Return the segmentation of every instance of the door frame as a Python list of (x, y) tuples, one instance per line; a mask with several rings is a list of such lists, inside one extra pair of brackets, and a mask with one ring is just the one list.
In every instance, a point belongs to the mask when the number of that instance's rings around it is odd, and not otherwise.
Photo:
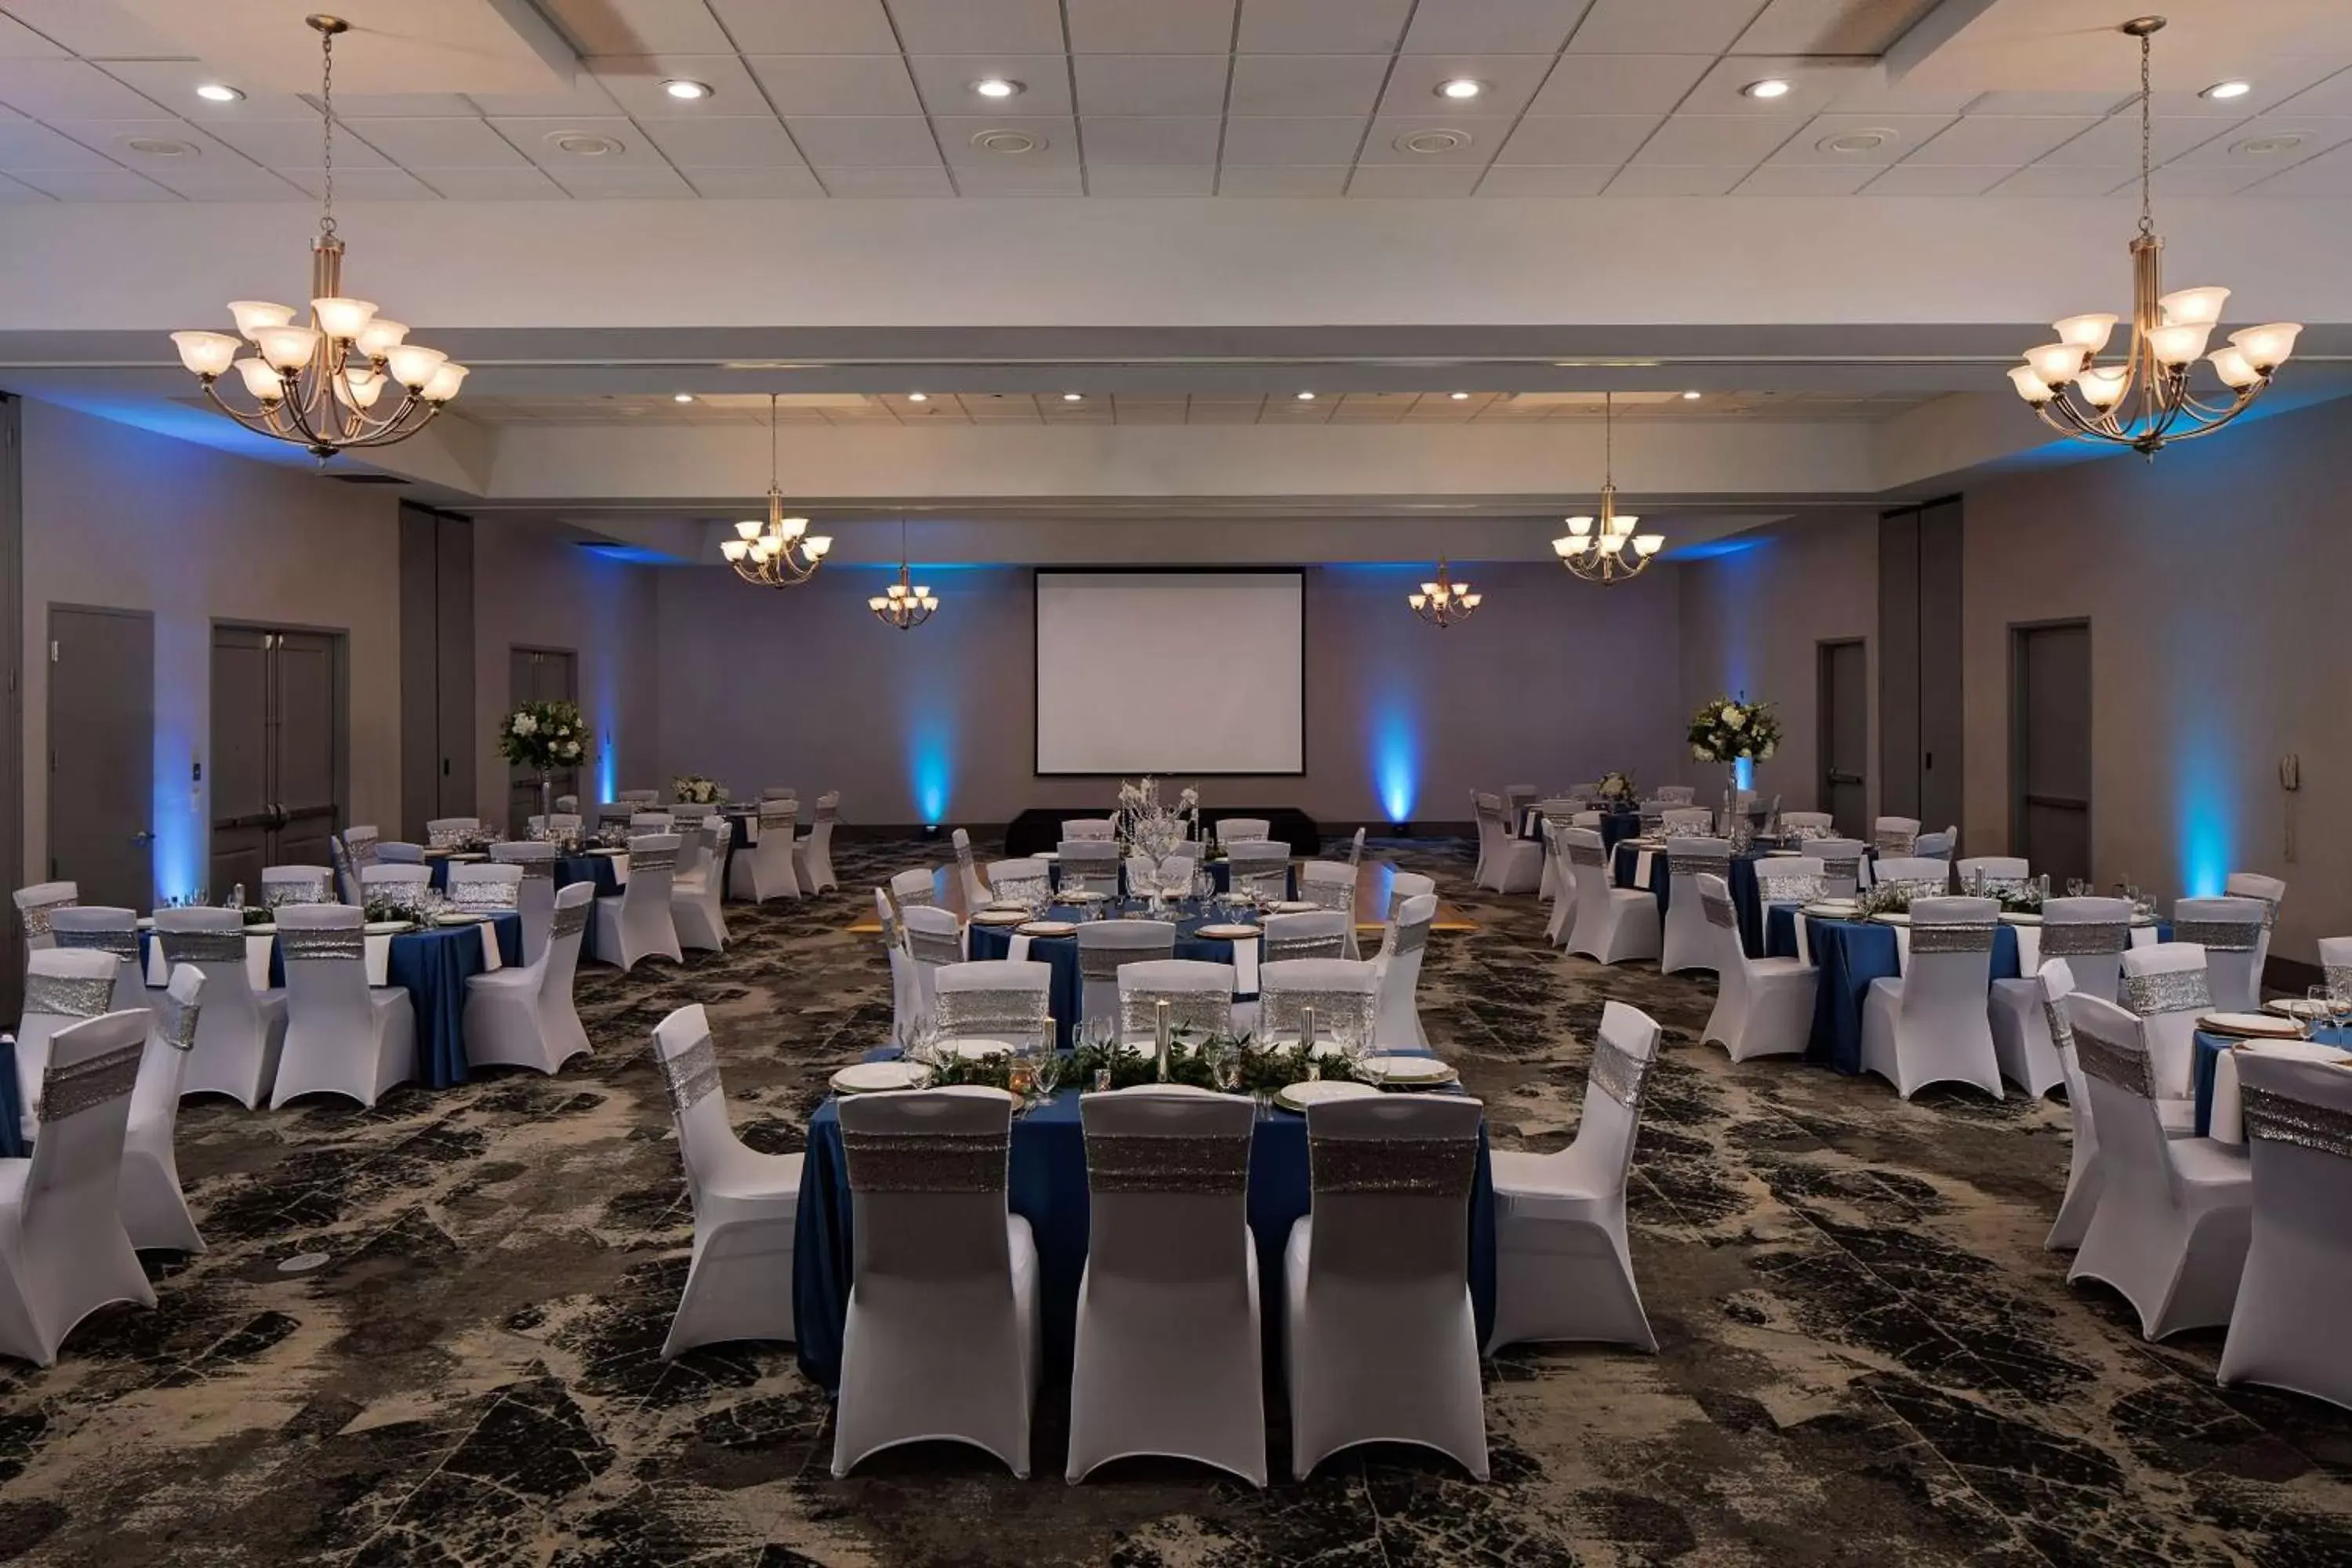
[[(5, 707), (5, 734), (0, 734), (0, 878), (11, 889), (24, 885), (23, 748), (24, 744), (22, 538), (20, 399), (0, 392), (0, 707)], [(16, 1017), (23, 976), (22, 964), (0, 964), (0, 1015)], [(21, 933), (21, 921), (11, 900), (5, 917), (10, 952)]]
[[(205, 687), (207, 715), (204, 743), (205, 763), (211, 764), (214, 735), (210, 703), (214, 674), (212, 664), (214, 637), (223, 628), (269, 636), (290, 633), (321, 636), (330, 639), (333, 652), (333, 682), (339, 719), (334, 738), (333, 832), (340, 835), (351, 820), (350, 732), (352, 728), (350, 631), (349, 627), (296, 622), (273, 617), (266, 620), (237, 616), (213, 616), (207, 627)], [(208, 784), (205, 796), (205, 877), (209, 878), (214, 815)]]
[[(2009, 847), (2012, 852), (2021, 851), (2025, 839), (2026, 791), (2025, 779), (2027, 718), (2023, 701), (2027, 637), (2037, 632), (2080, 628), (2086, 639), (2086, 652), (2095, 646), (2092, 617), (2086, 615), (2008, 623), (2007, 690), (2009, 752), (2006, 784)], [(2086, 847), (2095, 844), (2095, 793), (2086, 794), (2083, 801)], [(2086, 657), (2085, 679), (2093, 688), (2085, 711), (2095, 713), (2095, 661)]]
[[(155, 804), (152, 798), (154, 744), (152, 724), (156, 709), (156, 677), (152, 661), (155, 647), (155, 616), (152, 610), (51, 600), (46, 606), (45, 632), (54, 631), (54, 617), (58, 611), (146, 622), (149, 627), (150, 666), (147, 673), (151, 718), (148, 822), (149, 841), (148, 900), (151, 908), (154, 900), (155, 882), (152, 847), (155, 838)], [(56, 753), (58, 733), (56, 681), (52, 679), (45, 681), (46, 732), (51, 757)], [(45, 791), (44, 842), (51, 865), (55, 864), (57, 840), (56, 828), (57, 794), (53, 785)], [(43, 642), (54, 642), (53, 637), (44, 636)], [(53, 775), (53, 766), (44, 771)]]
[[(1870, 799), (1870, 776), (1867, 767), (1871, 731), (1869, 638), (1865, 636), (1817, 638), (1816, 643), (1815, 674), (1816, 780), (1825, 789), (1829, 786), (1830, 755), (1832, 745), (1832, 727), (1829, 721), (1831, 688), (1828, 655), (1832, 649), (1852, 646), (1862, 649), (1864, 681), (1861, 696), (1864, 728), (1864, 748), (1865, 765), (1862, 779), (1864, 798), (1863, 807), (1865, 835), (1871, 813)], [(1827, 799), (1818, 802), (1815, 809), (1829, 810)]]

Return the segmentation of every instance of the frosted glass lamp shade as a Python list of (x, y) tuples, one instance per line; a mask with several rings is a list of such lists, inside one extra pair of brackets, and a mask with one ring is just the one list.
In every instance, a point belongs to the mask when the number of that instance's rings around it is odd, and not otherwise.
[(229, 369), (243, 344), (232, 335), (205, 331), (180, 331), (172, 334), (184, 365), (190, 372), (207, 378), (217, 377)]
[(276, 326), (257, 328), (253, 337), (264, 358), (274, 368), (284, 371), (298, 371), (307, 366), (315, 353), (319, 339), (317, 332), (307, 327)]
[(731, 563), (742, 561), (752, 547), (744, 539), (732, 539), (723, 542), (720, 547), (723, 557)]
[(256, 329), (288, 325), (291, 321), (294, 311), (292, 307), (266, 301), (243, 300), (231, 302), (229, 308), (240, 334), (257, 342)]
[(421, 388), (447, 358), (443, 352), (405, 342), (389, 351), (386, 356), (388, 369), (393, 378), (407, 388)]
[(1427, 603), (1427, 596), (1423, 594), (1412, 594), (1407, 595), (1410, 607), (1417, 611), (1423, 609)]
[(2061, 342), (2081, 347), (2089, 354), (2094, 356), (2104, 350), (2118, 320), (2116, 315), (2109, 313), (2087, 313), (2063, 319), (2053, 324)]
[(372, 318), (361, 330), (354, 341), (357, 351), (372, 359), (382, 359), (392, 349), (401, 343), (409, 329), (406, 325), (380, 316)]
[(2263, 372), (2273, 370), (2285, 363), (2291, 355), (2302, 327), (2295, 323), (2278, 322), (2245, 329), (2231, 334), (2229, 342), (2239, 350), (2249, 364)]
[(2242, 390), (2261, 380), (2263, 373), (2256, 370), (2238, 347), (2231, 346), (2212, 353), (2209, 357), (2221, 381), (2231, 389)]
[(2132, 377), (2127, 366), (2113, 366), (2094, 369), (2083, 374), (2081, 391), (2085, 400), (2095, 408), (2111, 408), (2122, 400), (2130, 388)]
[(445, 361), (425, 384), (421, 395), (426, 401), (438, 404), (454, 399), (470, 369), (463, 364)]
[(2030, 365), (2021, 365), (2011, 370), (2008, 374), (2021, 398), (2031, 405), (2038, 406), (2049, 403), (2055, 395), (2053, 389), (2041, 380)]
[(885, 612), (892, 603), (891, 599), (884, 597), (869, 597), (867, 602), (869, 610), (877, 613)]
[(2176, 290), (2161, 297), (2158, 302), (2164, 321), (2170, 324), (2210, 327), (2217, 323), (2231, 290), (2225, 288), (2203, 286)]
[(822, 559), (831, 549), (834, 541), (828, 536), (811, 536), (804, 539), (802, 548), (805, 556), (813, 562)]
[(373, 302), (341, 297), (317, 298), (310, 302), (319, 330), (331, 338), (347, 342), (356, 339), (375, 314), (377, 306)]
[(2210, 323), (2188, 323), (2160, 326), (2150, 330), (2147, 335), (2151, 351), (2160, 364), (2176, 369), (2189, 363), (2204, 353), (2211, 329)]
[(271, 403), (279, 400), (284, 396), (284, 387), (277, 373), (262, 360), (249, 356), (236, 361), (236, 364), (248, 394), (259, 400)]
[(763, 525), (759, 520), (744, 520), (735, 524), (737, 534), (741, 540), (750, 541), (756, 539), (761, 531)]
[(2081, 372), (2087, 352), (2084, 346), (2062, 342), (2040, 346), (2026, 354), (2027, 363), (2044, 384), (2055, 388), (2071, 381)]
[(1655, 554), (1663, 546), (1663, 534), (1638, 534), (1633, 540), (1633, 547), (1638, 556), (1646, 557)]

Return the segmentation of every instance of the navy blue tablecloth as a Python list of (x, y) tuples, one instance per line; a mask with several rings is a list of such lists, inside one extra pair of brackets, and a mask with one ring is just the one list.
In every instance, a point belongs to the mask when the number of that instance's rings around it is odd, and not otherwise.
[[(1028, 1220), (1036, 1241), (1046, 1369), (1056, 1380), (1067, 1380), (1072, 1359), (1077, 1299), (1087, 1249), (1089, 1209), (1079, 1090), (1066, 1089), (1013, 1123), (1008, 1190), (1009, 1209)], [(836, 1104), (829, 1099), (810, 1121), (797, 1211), (793, 1281), (797, 1361), (802, 1371), (829, 1393), (837, 1393), (848, 1300), (853, 1279), (852, 1207)], [(1283, 1255), (1293, 1223), (1309, 1213), (1312, 1195), (1305, 1117), (1270, 1107), (1260, 1111), (1254, 1136), (1247, 1189), (1248, 1221), (1257, 1250), (1266, 1372), (1277, 1375), (1284, 1285)], [(1496, 1253), (1490, 1157), (1484, 1125), (1471, 1199), (1469, 1276), (1480, 1344), (1486, 1341), (1494, 1320)]]
[[(1028, 950), (1028, 961), (1046, 963), (1054, 969), (1049, 998), (1060, 1048), (1073, 1048), (1082, 1012), (1083, 984), (1076, 937), (1033, 938)], [(1224, 917), (1188, 911), (1176, 924), (1175, 958), (1225, 963), (1233, 963), (1233, 943), (1229, 941), (1202, 938), (1193, 934), (1202, 924), (1222, 923)], [(967, 955), (973, 960), (1002, 959), (1007, 956), (1015, 927), (972, 924), (968, 929)], [(1055, 905), (1042, 918), (1068, 921), (1078, 920), (1078, 910)]]
[[(1737, 914), (1744, 951), (1751, 957), (1763, 955), (1764, 930), (1754, 863), (1761, 852), (1730, 857), (1727, 881)], [(1671, 873), (1668, 852), (1660, 849), (1653, 851), (1648, 887), (1658, 900), (1662, 920), (1671, 902)], [(1640, 851), (1629, 842), (1615, 845), (1612, 856), (1612, 880), (1617, 887), (1634, 888)]]
[[(2221, 1055), (2241, 1042), (2237, 1037), (2199, 1031), (2193, 1036), (2192, 1089), (2194, 1103), (2194, 1133), (2200, 1137), (2210, 1137), (2217, 1062)], [(2322, 1026), (2314, 1036), (2315, 1043), (2352, 1048), (2352, 1032)]]
[[(1862, 1072), (1861, 1046), (1864, 999), (1873, 980), (1899, 976), (1898, 948), (1894, 927), (1875, 921), (1833, 921), (1799, 915), (1790, 906), (1777, 903), (1768, 913), (1767, 956), (1796, 956), (1795, 919), (1807, 921), (1807, 939), (1817, 972), (1816, 1006), (1806, 1058), (1850, 1076)], [(2017, 978), (2021, 972), (2015, 928), (2005, 924), (1996, 928), (1990, 978)]]
[(17, 1088), (15, 1040), (13, 1035), (0, 1039), (0, 1158), (22, 1157), (29, 1151), (20, 1132), (22, 1108)]
[[(1641, 822), (1638, 807), (1601, 812), (1600, 828), (1604, 849), (1612, 848), (1622, 840), (1639, 836)], [(1540, 814), (1533, 814), (1532, 826), (1529, 822), (1530, 812), (1522, 812), (1518, 827), (1518, 837), (1523, 839), (1539, 842), (1544, 838), (1544, 824)]]

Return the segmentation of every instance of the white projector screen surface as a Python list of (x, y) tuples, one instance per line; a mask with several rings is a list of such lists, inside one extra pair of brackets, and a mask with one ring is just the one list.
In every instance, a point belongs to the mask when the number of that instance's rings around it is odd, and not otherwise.
[(1041, 774), (1297, 774), (1304, 773), (1303, 577), (1298, 573), (1096, 573), (1041, 571), (1036, 574), (1036, 772)]

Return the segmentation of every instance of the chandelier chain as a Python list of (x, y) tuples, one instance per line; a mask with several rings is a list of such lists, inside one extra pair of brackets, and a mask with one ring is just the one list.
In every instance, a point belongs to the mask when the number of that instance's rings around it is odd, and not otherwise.
[(2138, 223), (2138, 235), (2145, 240), (2155, 237), (2152, 215), (2152, 142), (2151, 33), (2140, 34), (2140, 184), (2141, 206)]
[(323, 201), (320, 226), (321, 236), (332, 238), (338, 227), (333, 214), (334, 186), (333, 144), (334, 115), (332, 101), (332, 57), (333, 31), (321, 28), (322, 67), (323, 175)]

